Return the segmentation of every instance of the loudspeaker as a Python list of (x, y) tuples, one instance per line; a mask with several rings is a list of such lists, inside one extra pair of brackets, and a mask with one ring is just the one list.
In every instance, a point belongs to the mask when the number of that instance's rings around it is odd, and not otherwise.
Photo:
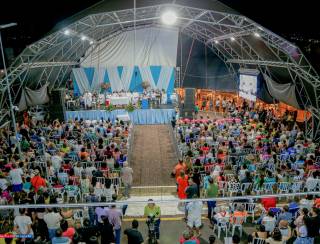
[(193, 88), (185, 88), (185, 92), (184, 105), (185, 106), (181, 107), (180, 114), (181, 117), (186, 118), (192, 119), (194, 117), (195, 99), (195, 89)]
[(195, 89), (193, 88), (185, 88), (185, 97), (184, 101), (185, 107), (190, 107), (194, 108), (195, 102)]
[(64, 121), (65, 119), (65, 89), (52, 90), (50, 95), (49, 110), (50, 120), (60, 119), (58, 120), (60, 121)]

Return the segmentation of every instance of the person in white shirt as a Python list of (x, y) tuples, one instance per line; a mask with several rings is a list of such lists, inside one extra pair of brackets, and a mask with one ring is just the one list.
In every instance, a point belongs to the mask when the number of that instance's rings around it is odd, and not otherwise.
[(14, 231), (18, 233), (19, 234), (28, 234), (33, 235), (33, 231), (31, 227), (32, 221), (30, 217), (28, 216), (26, 216), (26, 209), (22, 208), (23, 209), (19, 209), (19, 211), (20, 215), (16, 216), (14, 220)]
[(195, 228), (196, 235), (199, 236), (200, 234), (200, 228), (202, 224), (201, 221), (201, 217), (203, 204), (202, 201), (194, 201), (187, 203), (186, 207), (187, 213), (187, 226), (191, 229)]
[(220, 101), (218, 97), (215, 103), (216, 103), (216, 111), (219, 112), (220, 106)]
[(88, 163), (88, 166), (85, 170), (85, 172), (88, 177), (92, 177), (92, 172), (97, 170), (96, 167), (93, 166), (92, 163)]
[(274, 216), (273, 212), (269, 211), (267, 215), (268, 216), (263, 217), (262, 222), (262, 223), (265, 227), (266, 231), (271, 232), (273, 231), (276, 225), (276, 218)]
[(62, 216), (58, 213), (55, 212), (50, 208), (46, 210), (49, 212), (43, 216), (45, 217), (43, 219), (46, 224), (47, 224), (49, 235), (50, 240), (55, 236), (56, 230), (60, 228), (60, 221), (62, 220)]
[(59, 153), (51, 157), (51, 159), (52, 165), (56, 173), (57, 172), (58, 172), (61, 167), (61, 164), (63, 160), (62, 159), (62, 158)]
[(9, 183), (5, 177), (4, 178), (3, 174), (0, 174), (0, 189), (3, 191), (5, 191), (7, 188), (9, 184)]
[(128, 198), (130, 197), (130, 191), (133, 179), (133, 171), (131, 167), (129, 167), (127, 162), (125, 161), (123, 164), (123, 168), (121, 170), (121, 176), (122, 182), (124, 185), (124, 196)]
[(11, 179), (11, 183), (13, 186), (12, 192), (18, 192), (22, 191), (23, 182), (22, 179), (23, 174), (24, 174), (21, 168), (17, 168), (17, 166), (14, 162), (12, 165), (12, 169), (10, 170), (9, 175)]
[(83, 168), (81, 165), (81, 162), (78, 162), (76, 166), (74, 168), (74, 172), (75, 176), (77, 176), (81, 177), (81, 175), (84, 169)]

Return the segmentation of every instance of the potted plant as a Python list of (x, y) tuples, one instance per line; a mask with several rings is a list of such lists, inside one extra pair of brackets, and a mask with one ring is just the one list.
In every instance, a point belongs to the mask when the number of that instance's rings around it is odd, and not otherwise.
[(126, 107), (125, 110), (128, 112), (133, 112), (135, 109), (134, 105), (130, 102)]
[(114, 105), (111, 104), (104, 109), (109, 112), (115, 110), (116, 109)]

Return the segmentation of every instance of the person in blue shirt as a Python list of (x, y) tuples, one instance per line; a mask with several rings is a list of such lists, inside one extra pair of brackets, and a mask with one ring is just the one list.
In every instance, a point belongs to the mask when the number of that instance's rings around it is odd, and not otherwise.
[(293, 219), (292, 213), (289, 212), (289, 207), (290, 206), (287, 205), (283, 206), (283, 208), (277, 219), (277, 226), (281, 220), (285, 220), (289, 222), (287, 223), (291, 223), (292, 221), (292, 217)]
[(58, 229), (56, 232), (56, 236), (52, 238), (51, 243), (54, 244), (67, 244), (71, 243), (71, 240), (67, 237), (62, 237), (62, 233), (63, 233), (61, 229)]
[(266, 177), (264, 182), (267, 183), (276, 183), (276, 180), (274, 176), (273, 176), (271, 171), (267, 171), (267, 177)]
[(27, 177), (25, 182), (23, 184), (23, 190), (27, 193), (29, 193), (31, 189), (32, 185), (31, 184), (31, 178), (29, 177)]

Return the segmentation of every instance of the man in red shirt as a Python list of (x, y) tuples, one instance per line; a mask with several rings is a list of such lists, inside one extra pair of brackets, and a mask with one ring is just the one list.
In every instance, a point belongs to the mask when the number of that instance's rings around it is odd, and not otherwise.
[(187, 169), (185, 162), (184, 164), (183, 160), (179, 159), (179, 161), (177, 165), (175, 167), (173, 171), (173, 176), (174, 174), (177, 181), (177, 179), (180, 175), (181, 170), (182, 171), (186, 172), (186, 167)]
[(31, 178), (31, 183), (34, 188), (36, 193), (37, 193), (40, 187), (46, 187), (46, 180), (43, 178), (42, 178), (38, 169), (37, 168), (34, 172), (35, 176)]
[(272, 198), (263, 198), (261, 199), (261, 203), (267, 212), (268, 212), (270, 208), (274, 208), (276, 207), (277, 199), (274, 197), (270, 197)]

